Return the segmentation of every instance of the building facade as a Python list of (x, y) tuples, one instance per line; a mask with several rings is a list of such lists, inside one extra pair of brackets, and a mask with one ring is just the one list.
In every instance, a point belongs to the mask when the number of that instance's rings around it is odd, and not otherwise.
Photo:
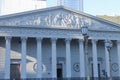
[(2, 3), (1, 10), (1, 15), (11, 14), (21, 12), (32, 10), (44, 8), (46, 8), (46, 0), (1, 0), (1, 5)]
[[(0, 16), (0, 78), (3, 79), (13, 79), (40, 78), (74, 78), (79, 80), (80, 78), (84, 78), (88, 77), (87, 74), (86, 70), (85, 49), (84, 40), (83, 36), (81, 32), (81, 26), (83, 22), (87, 25), (89, 29), (88, 32), (89, 37), (88, 40), (88, 62), (89, 76), (92, 78), (97, 78), (100, 80), (104, 80), (101, 78), (110, 78), (111, 71), (112, 69), (112, 77), (115, 78), (119, 78), (120, 76), (120, 25), (111, 22), (88, 14), (79, 12), (75, 10), (61, 6), (57, 6), (59, 7), (54, 7), (38, 10), (31, 11), (27, 12), (4, 16)], [(113, 44), (113, 46), (110, 51), (111, 55), (112, 56), (110, 57), (104, 42), (106, 40), (112, 40)], [(111, 66), (109, 66), (110, 61), (108, 60), (111, 58)]]
[(57, 4), (59, 5), (63, 5), (64, 6), (69, 7), (76, 10), (83, 11), (83, 0), (57, 0)]

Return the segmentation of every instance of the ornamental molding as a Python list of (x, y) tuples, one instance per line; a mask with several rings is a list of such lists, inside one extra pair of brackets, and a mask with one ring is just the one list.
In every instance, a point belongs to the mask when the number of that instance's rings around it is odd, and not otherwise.
[(80, 30), (76, 30), (78, 29), (74, 30), (69, 29), (71, 30), (65, 29), (51, 29), (47, 28), (49, 29), (45, 28), (19, 28), (21, 27), (17, 28), (13, 28), (15, 27), (10, 28), (8, 27), (9, 28), (2, 27), (4, 28), (0, 28), (0, 36), (11, 36), (20, 37), (18, 36), (23, 37), (42, 37), (51, 38), (49, 37), (54, 38), (81, 38), (80, 34), (81, 36), (80, 32), (81, 34)]
[(104, 40), (108, 39), (113, 40), (120, 40), (120, 31), (118, 32), (111, 32), (107, 31), (109, 32), (105, 31), (90, 31), (89, 34), (90, 37), (89, 38), (91, 39)]

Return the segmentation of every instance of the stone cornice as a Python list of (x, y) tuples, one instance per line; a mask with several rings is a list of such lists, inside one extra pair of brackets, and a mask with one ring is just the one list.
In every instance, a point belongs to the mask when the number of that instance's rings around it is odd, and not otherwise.
[(116, 40), (120, 40), (120, 31), (115, 31), (117, 32), (111, 31), (112, 32), (106, 31), (89, 31), (89, 35), (90, 37), (88, 38), (92, 39), (105, 40), (105, 39)]
[(48, 28), (37, 28), (33, 27), (35, 28), (23, 27), (0, 27), (0, 36), (8, 36), (19, 37), (23, 37), (21, 36), (25, 37), (23, 36), (28, 37), (44, 37), (49, 38), (49, 37), (64, 38), (80, 38), (81, 37), (80, 34), (80, 32), (81, 34), (80, 29), (62, 29)]
[[(0, 27), (0, 36), (6, 36), (21, 37), (38, 37), (53, 38), (64, 38), (79, 39), (83, 39), (83, 37), (81, 33), (81, 30), (79, 29), (64, 29), (48, 28), (43, 28), (31, 27), (33, 28), (27, 27)], [(102, 40), (106, 39), (115, 40), (120, 40), (120, 31), (101, 31), (89, 30), (89, 39), (93, 39)]]

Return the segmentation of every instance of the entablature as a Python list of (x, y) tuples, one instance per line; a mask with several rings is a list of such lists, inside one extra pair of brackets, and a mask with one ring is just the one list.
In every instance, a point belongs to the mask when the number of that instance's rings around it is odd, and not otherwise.
[[(83, 37), (81, 33), (81, 29), (64, 29), (60, 28), (62, 29), (58, 28), (44, 28), (30, 27), (32, 28), (28, 27), (0, 27), (0, 36), (7, 36), (20, 37), (24, 36), (29, 37), (38, 37), (53, 38), (68, 38), (79, 39), (83, 39)], [(89, 30), (88, 36), (89, 34), (89, 39), (97, 39), (101, 40), (106, 39), (116, 40), (120, 40), (119, 34), (120, 36), (120, 31), (101, 31)]]

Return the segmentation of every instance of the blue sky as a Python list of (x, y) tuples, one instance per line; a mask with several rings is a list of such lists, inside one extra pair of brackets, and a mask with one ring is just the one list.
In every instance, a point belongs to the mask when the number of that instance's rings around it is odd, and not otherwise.
[[(0, 0), (0, 9), (1, 9), (1, 1), (3, 0)], [(1, 10), (0, 10), (0, 14), (1, 14)]]
[[(83, 0), (84, 2), (84, 12), (94, 15), (120, 15), (120, 0)], [(50, 4), (47, 6), (55, 6), (57, 1), (58, 0), (48, 0), (47, 4), (48, 3)]]
[[(84, 12), (92, 15), (118, 15), (116, 16), (120, 15), (120, 0), (83, 0), (84, 2)], [(47, 3), (49, 7), (52, 6), (56, 6), (57, 4), (57, 0), (48, 0)], [(0, 2), (0, 6), (1, 8), (1, 4)], [(1, 3), (2, 0), (0, 0)]]

